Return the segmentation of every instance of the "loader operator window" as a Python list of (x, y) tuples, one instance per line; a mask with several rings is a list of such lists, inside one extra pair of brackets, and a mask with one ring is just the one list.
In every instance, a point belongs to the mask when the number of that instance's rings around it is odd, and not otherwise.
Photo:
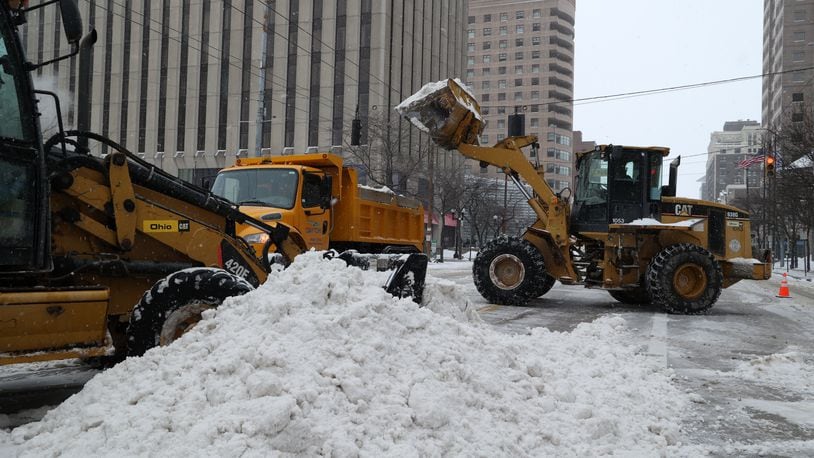
[(15, 59), (9, 53), (5, 35), (0, 35), (0, 136), (17, 140), (25, 140), (25, 134), (22, 121), (18, 90), (18, 78), (21, 76), (22, 70), (16, 63)]
[(293, 209), (297, 193), (298, 175), (295, 169), (260, 168), (254, 169), (235, 170), (222, 172), (216, 178), (212, 188), (213, 193), (240, 205), (253, 206), (265, 206), (283, 209)]
[(585, 158), (578, 178), (578, 188), (576, 194), (575, 200), (580, 201), (588, 205), (607, 203), (608, 161), (601, 158), (599, 153), (592, 153), (590, 156)]
[(641, 201), (640, 170), (639, 165), (640, 153), (631, 151), (626, 151), (612, 160), (613, 164), (613, 176), (612, 191), (614, 195), (613, 201)]

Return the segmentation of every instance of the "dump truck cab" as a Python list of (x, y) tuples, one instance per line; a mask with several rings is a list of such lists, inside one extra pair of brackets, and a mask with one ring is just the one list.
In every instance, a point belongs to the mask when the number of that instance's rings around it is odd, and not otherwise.
[[(341, 167), (325, 155), (324, 161), (319, 161), (322, 167), (296, 164), (286, 164), (263, 158), (240, 159), (234, 166), (220, 171), (213, 184), (211, 192), (239, 204), (241, 212), (271, 224), (284, 223), (292, 228), (298, 228), (299, 235), (306, 247), (321, 250), (328, 250), (331, 200), (333, 178)], [(249, 226), (240, 226), (237, 234), (259, 251), (268, 240), (268, 235)]]

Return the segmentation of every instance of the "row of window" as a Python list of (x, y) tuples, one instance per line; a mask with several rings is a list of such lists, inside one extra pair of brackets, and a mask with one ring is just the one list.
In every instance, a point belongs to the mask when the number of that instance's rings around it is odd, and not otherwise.
[[(497, 56), (497, 62), (504, 62), (508, 60), (508, 53), (499, 53)], [(514, 60), (524, 60), (525, 56), (525, 52), (519, 51), (514, 53)], [(537, 59), (541, 58), (541, 53), (538, 49), (537, 51), (531, 51), (530, 56), (533, 59)], [(492, 55), (485, 55), (481, 57), (483, 63), (492, 63)], [(475, 56), (468, 56), (467, 60), (467, 64), (471, 66), (475, 65)]]
[[(515, 13), (515, 19), (524, 19), (527, 14), (527, 10), (516, 10)], [(509, 17), (509, 12), (501, 12), (498, 16), (499, 20), (502, 22), (508, 21)], [(542, 17), (542, 9), (533, 9), (531, 13), (531, 17), (536, 18)], [(492, 22), (494, 14), (484, 14), (481, 22), (488, 23)], [(477, 22), (477, 16), (468, 16), (468, 24), (473, 24)]]
[[(548, 148), (547, 153), (547, 157), (565, 161), (570, 161), (571, 153), (569, 152), (554, 148)], [(570, 146), (571, 142), (571, 138), (567, 136), (557, 134), (553, 132), (548, 132), (548, 141), (555, 142), (554, 138), (557, 139), (555, 143), (566, 146)], [(480, 139), (482, 144), (489, 144), (489, 134), (481, 134)], [(498, 143), (506, 138), (506, 134), (502, 133), (496, 135)], [(501, 127), (500, 119), (498, 122), (497, 128), (505, 128), (505, 121)], [(569, 175), (571, 170), (568, 170), (564, 173), (559, 173), (563, 175)]]
[[(516, 65), (514, 68), (514, 74), (518, 75), (522, 75), (526, 70), (524, 65)], [(540, 64), (532, 64), (530, 68), (530, 73), (540, 73), (541, 69)], [(481, 71), (482, 76), (490, 76), (492, 73), (490, 67), (483, 67)], [(475, 77), (475, 69), (468, 69), (466, 75), (469, 80)], [(498, 67), (498, 74), (502, 75), (507, 73), (507, 67), (503, 66)]]
[[(526, 24), (516, 24), (515, 27), (515, 34), (521, 34), (525, 33), (526, 29)], [(509, 31), (508, 26), (500, 26), (498, 29), (498, 34), (501, 36), (507, 36)], [(493, 29), (490, 27), (486, 27), (482, 29), (482, 36), (487, 37), (493, 35)], [(542, 24), (538, 22), (539, 23), (531, 23), (531, 30), (534, 32), (540, 32), (542, 29)], [(476, 38), (477, 34), (477, 29), (467, 29), (467, 35), (469, 39)]]
[[(515, 47), (525, 47), (526, 41), (522, 38), (515, 38)], [(498, 40), (498, 49), (508, 49), (508, 40)], [(531, 38), (531, 43), (533, 46), (537, 46), (541, 44), (542, 37), (537, 36)], [(482, 43), (482, 50), (488, 50), (492, 49), (493, 41), (486, 41)], [(476, 43), (469, 42), (467, 48), (470, 53), (476, 51)]]
[[(519, 87), (524, 86), (524, 82), (525, 82), (523, 78), (518, 78), (513, 80), (513, 87)], [(502, 79), (497, 81), (497, 88), (507, 88), (508, 81), (504, 79)], [(481, 89), (486, 90), (491, 89), (491, 81), (481, 81)], [(540, 77), (534, 77), (530, 79), (530, 85), (535, 86), (540, 86)]]

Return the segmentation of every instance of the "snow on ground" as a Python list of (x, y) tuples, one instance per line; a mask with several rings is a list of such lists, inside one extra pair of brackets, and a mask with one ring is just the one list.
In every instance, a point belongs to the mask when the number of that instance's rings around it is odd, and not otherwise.
[(555, 333), (539, 327), (526, 335), (503, 335), (480, 321), (460, 286), (445, 280), (428, 277), (425, 308), (420, 308), (408, 299), (393, 299), (380, 288), (384, 275), (346, 267), (341, 260), (323, 260), (320, 253), (307, 253), (252, 294), (230, 299), (172, 346), (150, 350), (144, 357), (131, 358), (90, 380), (83, 390), (37, 421), (0, 434), (0, 454), (16, 456), (66, 455), (231, 456), (266, 456), (274, 454), (357, 456), (488, 456), (660, 455), (678, 440), (680, 422), (688, 403), (687, 396), (672, 385), (672, 370), (657, 367), (635, 351), (623, 318), (611, 316), (578, 326), (572, 333)]

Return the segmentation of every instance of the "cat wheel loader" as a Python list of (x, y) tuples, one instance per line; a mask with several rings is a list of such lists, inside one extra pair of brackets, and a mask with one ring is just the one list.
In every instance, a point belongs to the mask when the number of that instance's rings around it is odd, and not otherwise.
[[(606, 289), (615, 300), (632, 304), (655, 303), (669, 313), (698, 314), (706, 312), (717, 300), (722, 290), (743, 279), (764, 280), (771, 276), (771, 253), (752, 248), (749, 214), (735, 207), (699, 200), (676, 197), (677, 170), (681, 157), (670, 163), (669, 185), (661, 186), (662, 161), (669, 153), (669, 148), (603, 145), (577, 155), (578, 176), (573, 196), (568, 189), (555, 194), (546, 182), (542, 168), (531, 165), (521, 149), (538, 146), (535, 136), (510, 137), (492, 146), (480, 146), (478, 137), (484, 128), (479, 106), (472, 94), (452, 79), (427, 85), (395, 108), (399, 113), (429, 134), (435, 143), (448, 150), (456, 149), (466, 157), (499, 168), (519, 187), (538, 218), (520, 237), (501, 236), (485, 245), (472, 264), (475, 286), (485, 299), (496, 304), (523, 305), (549, 291), (557, 280), (564, 284)], [(527, 193), (520, 180), (530, 185), (534, 193)]]
[[(63, 130), (57, 95), (33, 89), (30, 71), (51, 62), (35, 64), (26, 61), (16, 29), (25, 22), (26, 11), (59, 3), (64, 30), (72, 49), (67, 59), (95, 40), (81, 37), (81, 19), (74, 0), (57, 0), (28, 8), (28, 1), (0, 1), (0, 254), (0, 365), (70, 358), (140, 355), (153, 346), (169, 344), (198, 322), (204, 310), (218, 306), (226, 297), (243, 294), (263, 283), (272, 270), (270, 257), (286, 264), (305, 249), (300, 237), (291, 237), (291, 230), (286, 224), (260, 221), (241, 213), (237, 205), (165, 173), (113, 141), (92, 133)], [(394, 296), (420, 298), (427, 258), (411, 254), (399, 260), (385, 287)], [(36, 97), (52, 97), (58, 110), (59, 134), (43, 142)], [(268, 236), (259, 253), (235, 233), (236, 225), (248, 225)], [(84, 145), (85, 140), (103, 143), (112, 152), (103, 158), (92, 156)], [(358, 261), (351, 252), (338, 256), (350, 264)]]

